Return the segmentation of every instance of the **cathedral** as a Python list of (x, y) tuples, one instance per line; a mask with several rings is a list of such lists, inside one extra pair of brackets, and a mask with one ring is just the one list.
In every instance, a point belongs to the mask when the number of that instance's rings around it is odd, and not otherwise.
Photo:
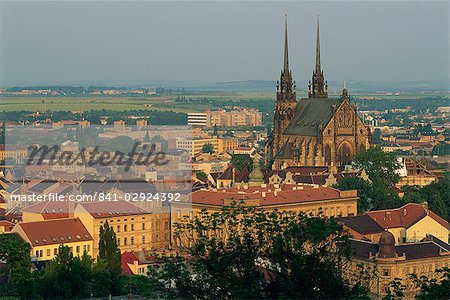
[(290, 166), (344, 166), (350, 163), (358, 151), (367, 149), (370, 145), (371, 134), (357, 114), (356, 106), (352, 105), (345, 85), (339, 98), (328, 98), (328, 85), (321, 67), (320, 52), (319, 20), (317, 20), (316, 54), (315, 65), (311, 80), (308, 86), (308, 97), (297, 101), (296, 88), (289, 65), (287, 20), (285, 20), (284, 55), (284, 63), (280, 78), (277, 82), (277, 91), (273, 130), (266, 146), (266, 164), (274, 170), (280, 170)]

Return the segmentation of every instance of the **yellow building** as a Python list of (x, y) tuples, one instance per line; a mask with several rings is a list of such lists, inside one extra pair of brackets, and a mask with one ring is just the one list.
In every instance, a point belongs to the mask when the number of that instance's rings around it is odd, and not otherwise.
[(309, 215), (317, 215), (321, 210), (326, 217), (350, 216), (357, 213), (357, 191), (341, 191), (328, 187), (319, 187), (295, 185), (267, 185), (263, 184), (259, 186), (251, 186), (240, 188), (235, 188), (199, 190), (192, 193), (192, 203), (171, 202), (171, 215), (172, 229), (175, 229), (174, 224), (179, 222), (186, 216), (190, 218), (196, 215), (204, 209), (210, 212), (216, 212), (221, 210), (225, 206), (237, 201), (243, 201), (244, 205), (258, 207), (269, 211), (273, 210), (303, 212)]
[(366, 241), (353, 239), (351, 240), (353, 251), (351, 266), (347, 269), (352, 273), (363, 267), (365, 271), (371, 273), (373, 277), (370, 281), (370, 291), (373, 296), (380, 298), (385, 297), (390, 288), (390, 283), (397, 278), (406, 286), (404, 293), (405, 299), (413, 299), (415, 295), (419, 290), (410, 279), (409, 274), (415, 274), (419, 277), (426, 276), (429, 278), (436, 278), (435, 270), (450, 266), (450, 245), (432, 236), (428, 236), (423, 240), (419, 242), (395, 245), (395, 236), (391, 233), (387, 231), (382, 233), (377, 243)]
[(160, 247), (167, 247), (169, 244), (169, 213), (151, 213), (129, 202), (123, 201), (106, 201), (104, 202), (94, 202), (78, 204), (75, 208), (74, 215), (82, 221), (93, 238), (94, 242), (94, 246), (93, 253), (95, 258), (98, 254), (98, 246), (100, 229), (107, 221), (116, 233), (118, 246), (121, 252), (145, 250)]
[(449, 223), (429, 209), (426, 203), (421, 204), (409, 203), (399, 208), (386, 210), (370, 211), (366, 213), (369, 217), (377, 223), (384, 229), (392, 233), (397, 243), (414, 242), (420, 241), (428, 235), (432, 235), (448, 243), (449, 232)]
[(176, 148), (179, 149), (185, 150), (192, 156), (198, 153), (201, 153), (204, 145), (209, 144), (211, 145), (215, 153), (220, 153), (226, 151), (231, 151), (238, 146), (238, 140), (231, 138), (199, 138), (195, 139), (187, 138), (177, 138), (176, 143)]
[(27, 147), (24, 145), (8, 145), (0, 144), (0, 160), (10, 159), (16, 162), (21, 163), (27, 156)]
[(52, 260), (58, 252), (58, 246), (63, 245), (69, 247), (74, 256), (81, 256), (85, 252), (92, 257), (93, 253), (93, 239), (91, 235), (80, 220), (77, 218), (72, 218), (68, 219), (61, 219), (35, 222), (19, 223), (14, 226), (12, 232), (17, 234), (26, 242), (32, 246), (31, 255), (32, 259), (39, 261), (45, 261)]

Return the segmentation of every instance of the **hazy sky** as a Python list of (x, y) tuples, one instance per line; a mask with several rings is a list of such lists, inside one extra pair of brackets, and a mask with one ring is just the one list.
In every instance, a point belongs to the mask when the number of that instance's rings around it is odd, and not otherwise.
[(64, 83), (87, 81), (108, 81), (112, 80), (131, 81), (174, 80), (211, 82), (249, 80), (276, 80), (282, 65), (283, 41), (283, 15), (288, 14), (290, 63), (296, 80), (305, 81), (310, 78), (314, 60), (315, 25), (316, 13), (320, 14), (322, 64), (327, 80), (437, 81), (449, 80), (449, 2), (412, 1), (392, 2), (368, 1), (362, 2), (185, 2), (98, 2), (0, 2), (0, 84), (33, 83), (45, 82)]

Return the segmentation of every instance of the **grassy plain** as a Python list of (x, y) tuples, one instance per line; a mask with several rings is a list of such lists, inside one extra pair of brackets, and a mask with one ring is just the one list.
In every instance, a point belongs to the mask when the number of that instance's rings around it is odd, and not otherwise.
[[(210, 100), (209, 103), (200, 104), (196, 103), (179, 103), (175, 102), (176, 96), (169, 96), (164, 98), (146, 97), (116, 96), (99, 96), (65, 97), (57, 97), (53, 96), (43, 97), (4, 97), (0, 98), (0, 111), (19, 111), (23, 110), (32, 112), (37, 111), (67, 111), (112, 110), (120, 111), (133, 110), (162, 110), (186, 113), (187, 112), (201, 112), (214, 107), (214, 100), (225, 101), (229, 101), (229, 105), (233, 105), (233, 102), (253, 101), (264, 100), (275, 100), (275, 92), (254, 92), (246, 91), (244, 92), (197, 92), (185, 96), (186, 99), (199, 100), (205, 99)], [(352, 96), (356, 98), (367, 98), (374, 97), (385, 100), (415, 100), (425, 98), (429, 98), (431, 94), (413, 94), (389, 95), (353, 93)], [(444, 97), (450, 100), (450, 95), (441, 94), (440, 97)], [(338, 94), (329, 96), (338, 98)], [(298, 98), (306, 96), (298, 94)]]

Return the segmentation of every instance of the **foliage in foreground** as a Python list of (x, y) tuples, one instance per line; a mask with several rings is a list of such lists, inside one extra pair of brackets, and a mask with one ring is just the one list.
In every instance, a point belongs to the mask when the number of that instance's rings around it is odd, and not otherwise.
[(190, 257), (185, 260), (180, 258), (171, 260), (158, 275), (162, 288), (160, 292), (170, 298), (192, 298), (215, 299), (232, 298), (339, 298), (364, 297), (368, 294), (364, 276), (350, 282), (342, 272), (347, 269), (350, 246), (348, 238), (343, 229), (335, 220), (322, 217), (309, 218), (303, 214), (275, 211), (267, 212), (253, 208), (238, 206), (232, 206), (211, 214), (203, 210), (193, 219), (186, 218), (177, 225), (176, 236), (182, 248)]

